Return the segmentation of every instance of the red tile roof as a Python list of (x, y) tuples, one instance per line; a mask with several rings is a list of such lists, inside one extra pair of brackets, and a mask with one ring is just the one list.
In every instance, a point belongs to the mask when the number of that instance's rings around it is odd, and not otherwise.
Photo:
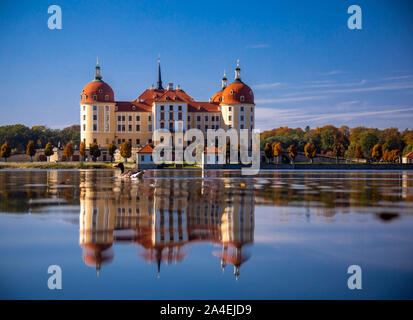
[(217, 154), (218, 153), (222, 153), (222, 152), (218, 150), (215, 146), (209, 146), (209, 147), (205, 149), (204, 153), (213, 153)]
[(207, 102), (198, 102), (194, 101), (190, 103), (188, 103), (188, 112), (209, 112), (218, 113), (220, 112), (219, 108), (219, 104), (215, 103)]
[(413, 151), (410, 152), (403, 156), (403, 158), (408, 158), (413, 159)]
[(154, 150), (153, 149), (150, 145), (147, 145), (145, 146), (137, 152), (140, 153), (152, 154)]
[(128, 102), (130, 101), (117, 101), (116, 103), (117, 111), (120, 112), (151, 112), (152, 110), (152, 106), (145, 103), (141, 103), (134, 101)]

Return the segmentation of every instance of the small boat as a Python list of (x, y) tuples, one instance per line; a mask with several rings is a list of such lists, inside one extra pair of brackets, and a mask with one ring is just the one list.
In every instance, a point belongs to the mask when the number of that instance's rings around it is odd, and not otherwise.
[(114, 164), (113, 167), (119, 168), (121, 171), (120, 178), (124, 178), (137, 179), (142, 178), (144, 173), (145, 173), (145, 170), (129, 170), (125, 171), (125, 169), (123, 163), (117, 163), (119, 164)]

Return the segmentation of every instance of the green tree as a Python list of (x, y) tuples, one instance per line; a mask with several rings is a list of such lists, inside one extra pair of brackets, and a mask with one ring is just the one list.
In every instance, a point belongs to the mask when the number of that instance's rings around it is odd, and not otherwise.
[(26, 151), (26, 155), (29, 155), (32, 163), (32, 160), (33, 162), (32, 158), (35, 154), (36, 152), (34, 143), (33, 139), (32, 141), (31, 139), (27, 145)]
[(379, 140), (378, 137), (375, 132), (368, 131), (364, 131), (360, 136), (360, 145), (364, 154), (366, 155), (370, 155), (372, 151), (372, 148), (377, 144)]
[(5, 141), (1, 147), (0, 152), (0, 157), (4, 158), (5, 162), (7, 162), (7, 158), (10, 157), (11, 153), (11, 147), (7, 141)]
[(123, 158), (125, 163), (127, 162), (127, 158), (130, 158), (131, 156), (131, 151), (132, 147), (130, 142), (128, 141), (124, 141), (120, 146), (120, 153)]
[(82, 142), (84, 141), (80, 142), (79, 149), (79, 154), (82, 158), (83, 162), (85, 160), (86, 152), (86, 147), (84, 142)]
[[(372, 149), (371, 156), (374, 160), (379, 161), (383, 156), (383, 149), (381, 145), (376, 143)], [(387, 160), (387, 153), (385, 159), (382, 160), (388, 161)]]
[(53, 155), (54, 154), (53, 147), (52, 143), (50, 142), (49, 141), (46, 145), (45, 150), (44, 148), (44, 153), (45, 155), (48, 159), (49, 162), (50, 158), (49, 157)]
[(74, 152), (73, 147), (71, 142), (68, 142), (65, 147), (63, 151), (63, 155), (67, 158), (65, 159), (71, 159), (71, 156), (72, 158)]
[(294, 159), (296, 158), (297, 154), (297, 150), (295, 146), (296, 145), (290, 145), (287, 150), (288, 150), (289, 154), (290, 159), (291, 157), (291, 162), (294, 163)]
[(279, 157), (281, 156), (282, 152), (282, 146), (280, 142), (275, 142), (272, 144), (273, 156), (274, 157), (277, 159), (277, 164), (279, 161)]
[(113, 159), (116, 149), (117, 149), (115, 145), (113, 144), (109, 144), (107, 148), (108, 153), (111, 157), (111, 161), (112, 163)]
[(98, 147), (97, 143), (91, 143), (89, 147), (89, 152), (92, 157), (93, 161), (97, 161), (95, 160), (100, 157), (101, 153), (99, 146)]
[(314, 145), (309, 142), (305, 145), (304, 149), (305, 155), (309, 160), (310, 158), (310, 162), (313, 163), (313, 159), (316, 155), (316, 149)]
[(330, 151), (334, 148), (333, 147), (335, 140), (335, 134), (333, 130), (329, 129), (324, 129), (326, 130), (321, 131), (320, 138), (321, 136), (321, 146), (324, 151)]

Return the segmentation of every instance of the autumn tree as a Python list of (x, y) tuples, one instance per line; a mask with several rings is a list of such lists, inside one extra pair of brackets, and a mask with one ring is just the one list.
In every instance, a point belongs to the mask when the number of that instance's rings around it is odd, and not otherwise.
[(391, 151), (390, 152), (390, 157), (389, 155), (390, 161), (395, 162), (399, 162), (401, 153), (400, 150), (396, 149), (395, 149)]
[(99, 146), (98, 147), (97, 143), (91, 143), (89, 147), (89, 151), (91, 156), (92, 156), (93, 161), (97, 161), (95, 160), (100, 157), (101, 153)]
[[(375, 144), (372, 150), (371, 156), (374, 160), (378, 161), (382, 158), (383, 154), (383, 150), (381, 145), (379, 144)], [(384, 161), (388, 161), (388, 160), (383, 158)], [(386, 157), (387, 159), (387, 155), (386, 153)], [(386, 149), (385, 151), (387, 151)]]
[(113, 144), (109, 144), (107, 148), (108, 153), (111, 157), (111, 161), (112, 163), (113, 159), (116, 149), (117, 149), (115, 145)]
[(310, 158), (310, 162), (313, 163), (313, 159), (316, 155), (316, 147), (312, 144), (309, 142), (305, 145), (304, 149), (305, 155), (309, 160)]
[(32, 160), (33, 162), (32, 158), (35, 154), (36, 152), (34, 143), (33, 139), (32, 141), (31, 139), (27, 145), (26, 151), (26, 155), (29, 155), (32, 163)]
[(339, 158), (344, 156), (345, 149), (342, 143), (340, 142), (335, 142), (333, 146), (333, 150), (332, 150), (334, 157), (335, 155), (336, 161), (338, 163)]
[(131, 153), (132, 147), (130, 142), (128, 141), (124, 142), (123, 142), (120, 147), (120, 153), (122, 157), (123, 157), (125, 161), (124, 160), (125, 164), (127, 162), (127, 158), (129, 158), (131, 157)]
[(364, 155), (360, 146), (360, 145), (357, 144), (355, 148), (355, 158), (359, 160), (359, 159), (363, 159), (364, 157)]
[(11, 153), (11, 147), (8, 143), (7, 140), (6, 143), (5, 141), (1, 147), (0, 152), (0, 157), (4, 158), (5, 162), (7, 162), (7, 158), (10, 157)]
[(82, 158), (84, 162), (86, 154), (86, 149), (85, 144), (82, 140), (82, 142), (80, 142), (79, 149), (79, 154)]
[(71, 156), (72, 158), (74, 152), (73, 147), (71, 142), (68, 142), (65, 147), (63, 151), (63, 156), (67, 157), (65, 158), (67, 159), (71, 159)]
[(45, 150), (44, 148), (44, 153), (45, 155), (48, 159), (49, 162), (50, 158), (49, 157), (53, 155), (54, 154), (53, 147), (52, 143), (50, 142), (49, 141), (46, 145)]
[(279, 161), (279, 157), (281, 156), (282, 152), (282, 146), (280, 142), (275, 142), (272, 144), (273, 158), (274, 156), (277, 160), (277, 164)]
[(269, 161), (272, 158), (273, 154), (272, 149), (270, 143), (267, 142), (264, 148), (264, 154), (265, 158)]
[(297, 150), (295, 146), (296, 145), (290, 145), (287, 150), (288, 150), (289, 154), (290, 159), (291, 157), (291, 162), (294, 163), (294, 160), (297, 155)]

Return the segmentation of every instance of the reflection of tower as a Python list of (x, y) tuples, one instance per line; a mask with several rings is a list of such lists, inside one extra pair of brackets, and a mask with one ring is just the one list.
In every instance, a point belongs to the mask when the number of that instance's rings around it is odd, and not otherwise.
[(244, 246), (253, 242), (254, 230), (254, 193), (248, 190), (251, 186), (249, 182), (246, 186), (231, 196), (230, 201), (228, 201), (222, 218), (221, 227), (221, 233), (222, 253), (216, 252), (214, 254), (221, 258), (221, 267), (224, 271), (227, 263), (231, 263), (234, 267), (234, 274), (237, 280), (239, 277), (241, 264), (249, 259), (250, 255), (242, 251)]
[(79, 238), (79, 243), (83, 250), (82, 255), (84, 262), (90, 266), (94, 266), (99, 274), (102, 264), (110, 262), (113, 258), (113, 254), (110, 249), (113, 243), (113, 233), (115, 221), (115, 214), (113, 210), (113, 206), (109, 205), (109, 199), (101, 194), (103, 191), (93, 191), (92, 186), (91, 179), (85, 179), (80, 183), (81, 193), (80, 197)]

